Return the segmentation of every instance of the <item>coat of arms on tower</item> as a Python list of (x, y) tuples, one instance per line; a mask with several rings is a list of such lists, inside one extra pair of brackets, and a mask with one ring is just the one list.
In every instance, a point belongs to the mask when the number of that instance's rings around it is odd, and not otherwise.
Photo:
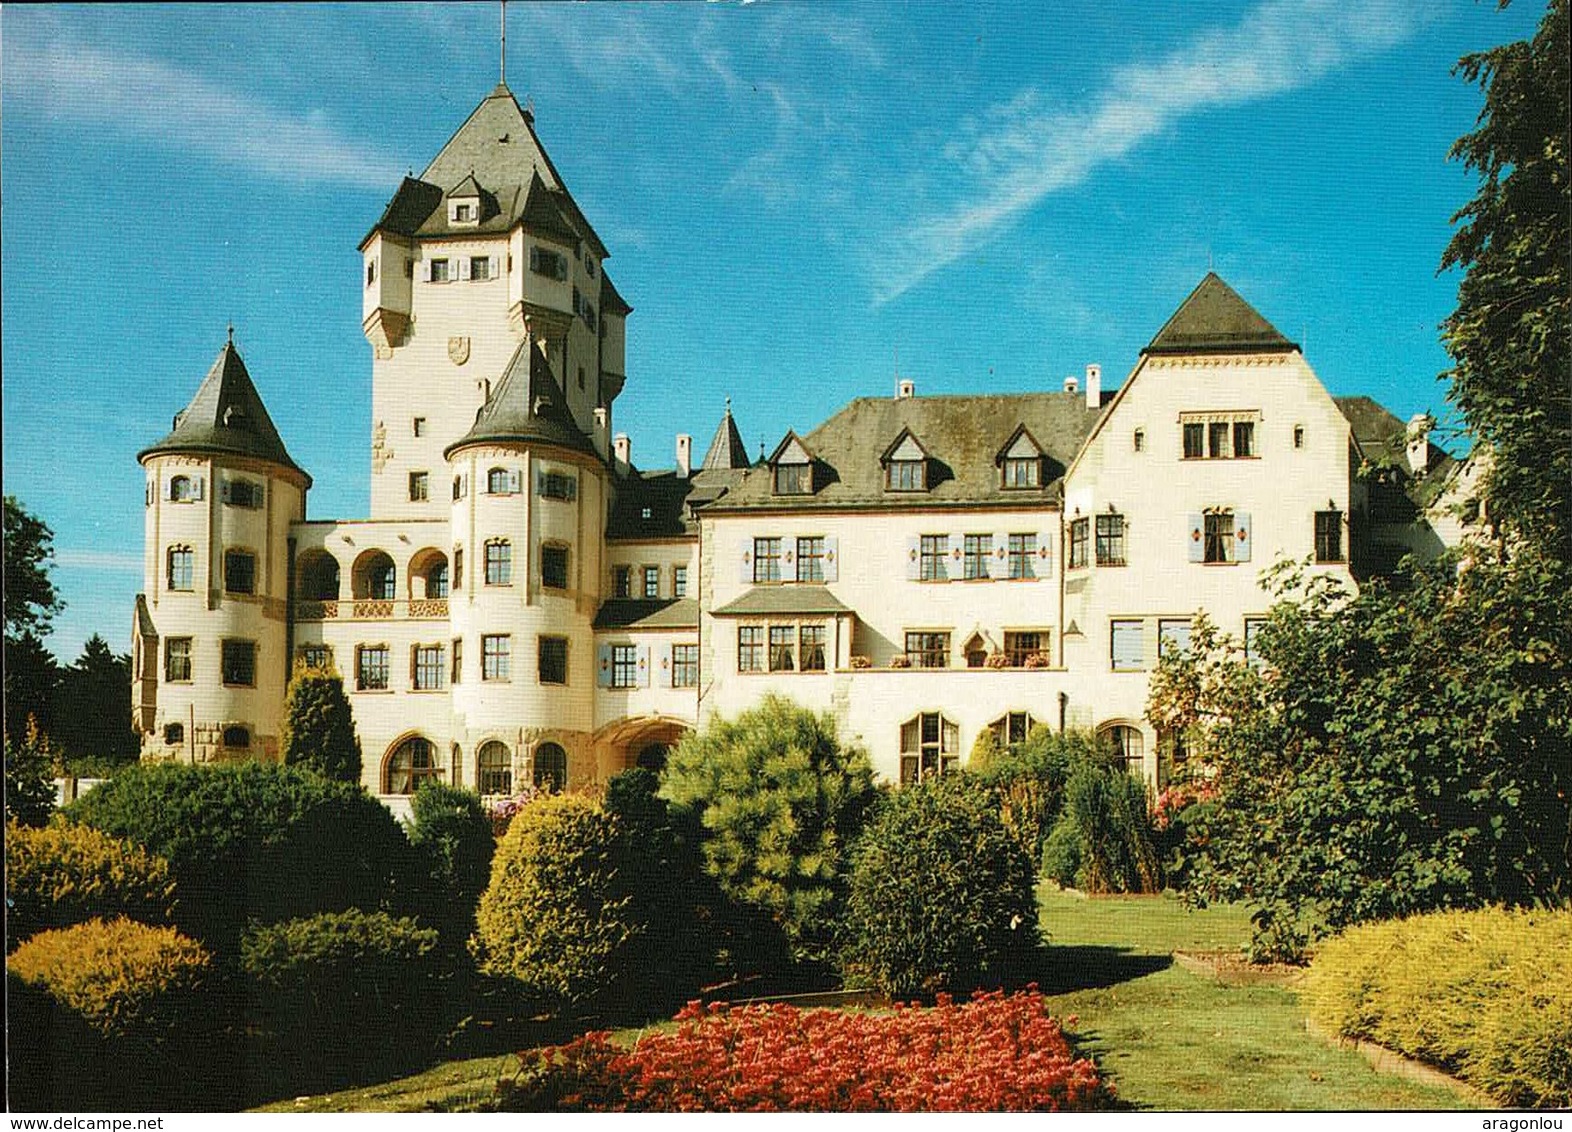
[(466, 336), (455, 336), (448, 339), (448, 356), (455, 365), (462, 365), (466, 363), (470, 355), (470, 338)]

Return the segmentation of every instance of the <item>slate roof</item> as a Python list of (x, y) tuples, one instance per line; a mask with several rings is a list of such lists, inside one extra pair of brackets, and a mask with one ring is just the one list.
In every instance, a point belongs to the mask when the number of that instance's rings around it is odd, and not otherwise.
[(744, 469), (750, 466), (746, 448), (731, 412), (729, 401), (726, 410), (703, 460), (702, 467), (707, 470), (726, 469)]
[(144, 640), (156, 640), (159, 635), (149, 610), (145, 593), (137, 593), (136, 598), (135, 609), (138, 635)]
[(477, 411), (475, 421), (467, 433), (444, 450), (444, 459), (463, 447), (484, 443), (505, 442), (549, 445), (598, 456), (590, 440), (575, 424), (543, 351), (529, 339), (520, 344), (487, 402)]
[[(746, 475), (710, 510), (788, 509), (797, 510), (955, 506), (1040, 506), (1053, 498), (1062, 476), (1101, 413), (1087, 408), (1081, 393), (1049, 392), (1030, 394), (856, 399), (801, 440), (815, 457), (814, 495), (777, 497), (767, 468)], [(904, 428), (930, 453), (927, 492), (893, 492), (885, 490), (881, 455)], [(1044, 451), (1043, 487), (1030, 490), (1004, 490), (995, 456), (1021, 425), (1025, 425)]]
[(699, 622), (699, 610), (697, 600), (690, 598), (676, 599), (612, 599), (604, 602), (597, 613), (593, 626), (594, 630), (635, 629), (697, 629)]
[(158, 453), (201, 453), (243, 456), (267, 461), (300, 473), (309, 487), (312, 478), (291, 459), (231, 338), (224, 346), (187, 407), (175, 416), (170, 433), (138, 454), (139, 461)]
[(614, 540), (698, 536), (698, 526), (693, 510), (722, 496), (735, 482), (740, 482), (743, 472), (725, 469), (696, 471), (687, 479), (678, 476), (675, 470), (635, 471), (619, 482), (607, 526), (607, 537)]
[[(1382, 521), (1406, 521), (1415, 516), (1409, 513), (1413, 507), (1424, 508), (1434, 501), (1460, 465), (1458, 461), (1433, 443), (1428, 444), (1426, 472), (1422, 478), (1413, 477), (1407, 458), (1407, 425), (1369, 396), (1334, 397), (1338, 408), (1349, 422), (1354, 436), (1365, 457), (1380, 473), (1372, 480), (1372, 511)], [(1397, 488), (1413, 506), (1406, 507), (1382, 487)]]
[(1143, 355), (1207, 354), (1297, 350), (1298, 346), (1287, 339), (1214, 272), (1209, 272), (1142, 351)]
[(713, 611), (713, 616), (830, 615), (851, 612), (849, 608), (824, 587), (815, 585), (761, 586), (755, 587), (726, 605)]

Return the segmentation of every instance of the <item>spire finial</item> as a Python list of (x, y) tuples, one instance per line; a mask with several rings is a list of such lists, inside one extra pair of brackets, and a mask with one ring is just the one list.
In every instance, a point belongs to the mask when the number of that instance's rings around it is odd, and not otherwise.
[(232, 321), (230, 321), (227, 328), (228, 340), (228, 346), (232, 348), (234, 344), (234, 327)]
[(728, 395), (725, 399), (725, 416), (731, 417), (732, 398)]
[(506, 0), (501, 0), (500, 7), (500, 23), (501, 27), (500, 44), (500, 79), (501, 85), (506, 86)]

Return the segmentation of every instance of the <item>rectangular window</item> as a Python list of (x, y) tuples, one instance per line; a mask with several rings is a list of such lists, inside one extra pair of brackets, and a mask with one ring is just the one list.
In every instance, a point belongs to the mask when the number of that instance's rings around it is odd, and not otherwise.
[(631, 580), (632, 572), (630, 566), (621, 565), (614, 567), (614, 597), (619, 598), (631, 598)]
[(1124, 522), (1123, 516), (1119, 514), (1106, 514), (1096, 516), (1096, 541), (1095, 550), (1097, 566), (1126, 566), (1126, 546)]
[(925, 478), (926, 462), (921, 460), (895, 460), (888, 463), (886, 470), (886, 486), (889, 491), (925, 491)]
[(1208, 423), (1208, 458), (1225, 458), (1229, 457), (1229, 443), (1230, 427), (1228, 422), (1214, 422)]
[(769, 671), (774, 672), (784, 671), (789, 672), (795, 670), (795, 627), (791, 625), (771, 625), (768, 630), (769, 642)]
[(964, 577), (969, 580), (984, 579), (989, 578), (989, 561), (992, 555), (992, 535), (964, 535), (963, 542)]
[(483, 681), (504, 682), (511, 680), (511, 635), (482, 635)]
[(647, 599), (654, 599), (659, 597), (659, 579), (660, 571), (657, 566), (644, 566), (643, 571), (643, 596)]
[(738, 672), (764, 672), (764, 628), (760, 626), (738, 626)]
[(568, 276), (566, 257), (552, 250), (533, 245), (530, 249), (530, 270), (536, 274), (560, 281), (565, 281)]
[(541, 583), (543, 587), (554, 589), (567, 589), (569, 579), (569, 549), (563, 546), (547, 544), (541, 547)]
[(561, 637), (543, 636), (538, 639), (538, 662), (539, 680), (541, 684), (562, 685), (567, 684), (567, 671), (568, 639)]
[(1305, 430), (1302, 425), (1296, 425), (1293, 430), (1293, 446), (1296, 450), (1304, 448)]
[(826, 631), (824, 624), (803, 624), (799, 631), (799, 660), (801, 670), (805, 672), (814, 671), (824, 671), (826, 667), (825, 645)]
[(333, 656), (332, 647), (325, 645), (304, 645), (298, 651), (299, 662), (307, 667), (321, 669), (331, 669), (333, 662)]
[(672, 585), (674, 598), (681, 598), (686, 597), (687, 579), (687, 565), (675, 565), (673, 569), (673, 578)]
[(413, 435), (418, 438), (426, 435), (427, 418), (418, 416), (413, 418), (412, 425)]
[(756, 584), (763, 583), (773, 583), (781, 581), (781, 539), (777, 537), (755, 538), (753, 542), (754, 549), (753, 580)]
[(490, 256), (473, 256), (470, 261), (470, 278), (474, 281), (485, 281), (490, 279)]
[(256, 645), (253, 641), (225, 640), (222, 644), (221, 660), (222, 670), (222, 681), (225, 685), (249, 687), (255, 687), (256, 665)]
[(262, 507), (263, 497), (263, 487), (256, 482), (243, 479), (231, 479), (225, 484), (224, 501), (233, 506), (253, 509)]
[(1188, 655), (1190, 648), (1191, 622), (1189, 619), (1160, 619), (1158, 623), (1159, 635), (1159, 655)]
[(698, 684), (699, 667), (698, 646), (694, 644), (672, 645), (672, 687), (677, 688), (696, 688)]
[(511, 585), (511, 544), (507, 542), (487, 542), (485, 546), (485, 585)]
[(1204, 457), (1204, 425), (1200, 423), (1184, 423), (1183, 428), (1183, 453), (1185, 459), (1197, 459)]
[(1244, 650), (1247, 663), (1258, 669), (1264, 664), (1264, 659), (1261, 655), (1259, 636), (1261, 630), (1267, 623), (1267, 619), (1259, 617), (1245, 617), (1244, 622)]
[(1233, 457), (1238, 458), (1254, 457), (1254, 422), (1238, 421), (1233, 424)]
[(901, 725), (901, 781), (903, 785), (913, 784), (933, 776), (953, 773), (958, 766), (959, 732), (956, 724), (936, 713), (925, 713)]
[(1315, 558), (1318, 563), (1334, 563), (1343, 561), (1342, 544), (1342, 512), (1335, 510), (1315, 512)]
[(612, 663), (611, 684), (612, 688), (629, 689), (637, 686), (637, 672), (638, 650), (636, 646), (629, 644), (612, 646)]
[(1073, 519), (1070, 525), (1070, 541), (1068, 567), (1072, 569), (1085, 568), (1088, 563), (1088, 548), (1090, 525), (1088, 518)]
[(454, 207), (454, 218), (456, 222), (469, 222), (475, 220), (474, 209), (474, 205), (467, 203), (457, 203)]
[(414, 649), (413, 686), (414, 690), (437, 690), (442, 688), (446, 665), (443, 645), (416, 645)]
[(256, 586), (256, 556), (248, 551), (226, 550), (224, 558), (224, 570), (225, 592), (235, 594), (254, 594)]
[(537, 494), (544, 498), (570, 502), (576, 499), (576, 480), (572, 475), (560, 472), (541, 472), (537, 479)]
[(452, 657), (450, 679), (451, 684), (456, 685), (461, 683), (463, 670), (462, 659), (462, 638), (453, 638), (452, 643)]
[(950, 636), (948, 632), (908, 631), (905, 635), (905, 654), (912, 667), (925, 668), (944, 668), (949, 666)]
[(777, 464), (774, 470), (774, 493), (784, 495), (811, 495), (811, 465), (801, 464)]
[(1009, 489), (1036, 488), (1040, 486), (1041, 459), (1037, 457), (1017, 458), (1012, 457), (1005, 460), (1004, 469), (1004, 488)]
[(192, 678), (192, 638), (187, 637), (173, 638), (166, 638), (165, 647), (165, 681), (169, 683), (180, 682), (190, 682)]
[(1005, 632), (1005, 653), (1010, 667), (1024, 667), (1030, 657), (1034, 656), (1043, 650), (1042, 634), (1038, 631)]
[(194, 587), (194, 551), (188, 547), (171, 547), (168, 552), (168, 588), (172, 591), (191, 591)]
[(923, 581), (947, 581), (948, 535), (922, 535), (920, 539), (919, 547), (920, 561), (919, 578)]
[(356, 688), (361, 691), (372, 690), (385, 690), (389, 687), (390, 667), (390, 654), (387, 646), (360, 646), (357, 650), (356, 679)]
[(797, 580), (801, 582), (820, 583), (824, 582), (825, 540), (820, 536), (797, 538), (796, 543), (797, 567)]
[(1037, 551), (1037, 539), (1035, 534), (1009, 534), (1008, 539), (1008, 558), (1009, 578), (1014, 579), (1029, 579), (1035, 577), (1034, 562)]
[(1233, 561), (1235, 529), (1233, 512), (1212, 512), (1204, 515), (1204, 563), (1228, 563)]
[(455, 547), (453, 555), (452, 589), (462, 589), (464, 572), (464, 551), (462, 547)]
[(1116, 620), (1111, 622), (1111, 665), (1114, 670), (1140, 670), (1144, 665), (1144, 619)]
[(408, 480), (409, 500), (413, 502), (423, 502), (429, 499), (429, 477), (427, 472), (423, 471), (409, 472)]
[(368, 259), (366, 265), (366, 284), (368, 287), (374, 284), (376, 279), (376, 261), (373, 259)]
[(430, 260), (430, 281), (434, 283), (441, 283), (449, 281), (449, 261), (444, 257)]

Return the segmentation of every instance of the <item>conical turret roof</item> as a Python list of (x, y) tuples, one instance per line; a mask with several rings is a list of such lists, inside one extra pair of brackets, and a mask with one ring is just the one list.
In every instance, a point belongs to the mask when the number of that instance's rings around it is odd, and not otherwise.
[(1214, 272), (1209, 272), (1142, 351), (1144, 355), (1204, 354), (1295, 350), (1299, 347), (1287, 339)]
[(138, 454), (139, 461), (158, 453), (202, 453), (232, 455), (264, 460), (292, 470), (304, 476), (309, 487), (310, 477), (289, 455), (231, 338), (222, 349), (188, 406), (175, 416), (171, 433)]
[(542, 348), (527, 337), (519, 346), (487, 402), (477, 412), (474, 424), (468, 432), (444, 451), (445, 459), (461, 448), (477, 444), (504, 442), (554, 446), (598, 456), (591, 441), (576, 425)]
[(731, 412), (729, 398), (724, 416), (712, 440), (701, 466), (703, 470), (744, 469), (751, 465), (744, 443)]

